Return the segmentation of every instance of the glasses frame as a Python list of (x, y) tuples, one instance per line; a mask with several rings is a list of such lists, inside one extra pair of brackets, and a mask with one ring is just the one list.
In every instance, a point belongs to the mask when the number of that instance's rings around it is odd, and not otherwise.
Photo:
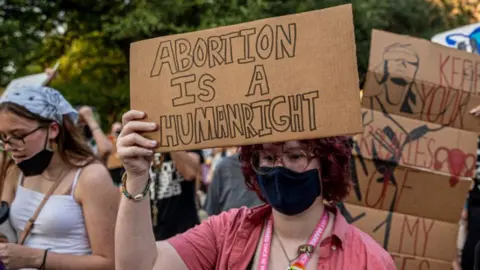
[[(12, 147), (13, 145), (9, 142), (13, 139), (22, 142), (22, 144), (20, 147), (25, 145), (25, 138), (26, 138), (34, 133), (39, 130), (46, 127), (45, 125), (39, 125), (34, 129), (20, 136), (14, 136), (12, 135), (8, 137), (5, 139), (0, 138), (0, 142), (1, 142), (3, 149), (7, 143), (8, 144)], [(1, 134), (0, 136), (1, 138)]]
[[(281, 157), (281, 156), (286, 154), (289, 152), (287, 151), (282, 151), (282, 153), (278, 155), (278, 154), (275, 155), (267, 151), (260, 149), (258, 150), (253, 151), (255, 152), (259, 152), (263, 151), (269, 154), (273, 159), (274, 160), (273, 165), (275, 165), (279, 160), (284, 167), (285, 165)], [(304, 172), (307, 167), (308, 167), (313, 159), (314, 159), (318, 157), (310, 152), (312, 152), (311, 150), (305, 151), (301, 149), (297, 149), (307, 158), (307, 162), (305, 168), (300, 172)], [(253, 170), (259, 175), (264, 175), (268, 174), (273, 170), (274, 166), (271, 167), (267, 167), (270, 168), (266, 171), (257, 169), (253, 161), (253, 154), (250, 160), (250, 164)]]

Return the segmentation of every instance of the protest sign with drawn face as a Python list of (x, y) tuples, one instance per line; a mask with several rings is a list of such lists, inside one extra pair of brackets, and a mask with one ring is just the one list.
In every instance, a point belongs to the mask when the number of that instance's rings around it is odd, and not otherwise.
[(415, 79), (419, 66), (419, 58), (417, 54), (409, 44), (401, 44), (395, 43), (386, 48), (383, 54), (383, 61), (376, 69), (383, 69), (374, 73), (378, 84), (382, 87), (385, 94), (385, 100), (389, 105), (398, 106), (400, 111), (406, 113), (418, 113), (421, 107), (421, 100), (419, 97), (418, 89), (416, 88)]
[(364, 88), (363, 107), (389, 114), (393, 114), (440, 125), (476, 132), (480, 132), (480, 120), (468, 113), (480, 103), (480, 57), (466, 52), (444, 47), (422, 39), (375, 30), (373, 29), (369, 67)]

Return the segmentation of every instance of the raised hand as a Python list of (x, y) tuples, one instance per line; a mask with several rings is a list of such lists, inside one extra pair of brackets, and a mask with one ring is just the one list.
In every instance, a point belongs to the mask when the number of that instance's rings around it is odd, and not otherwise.
[(145, 118), (146, 114), (140, 111), (132, 110), (123, 115), (122, 120), (123, 128), (117, 140), (117, 153), (123, 164), (129, 178), (135, 179), (136, 178), (148, 179), (149, 168), (154, 156), (154, 150), (157, 145), (156, 141), (145, 138), (141, 134), (145, 132), (151, 132), (157, 130), (157, 123), (138, 121)]

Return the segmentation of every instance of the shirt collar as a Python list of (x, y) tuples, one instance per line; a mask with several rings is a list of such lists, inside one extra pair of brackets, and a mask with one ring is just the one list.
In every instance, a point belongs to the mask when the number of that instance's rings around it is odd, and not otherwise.
[[(341, 244), (343, 244), (346, 237), (346, 235), (349, 225), (346, 220), (337, 207), (332, 206), (328, 205), (324, 205), (326, 209), (335, 215), (334, 221), (334, 225), (332, 233), (333, 238), (337, 240)], [(270, 215), (272, 211), (272, 207), (268, 204), (264, 204), (256, 207), (250, 208), (247, 214), (247, 218), (254, 224), (263, 223), (265, 219)]]
[(337, 207), (330, 206), (326, 205), (326, 208), (333, 213), (334, 213), (335, 217), (334, 221), (334, 225), (332, 233), (333, 238), (336, 243), (334, 244), (337, 244), (341, 246), (344, 242), (345, 241), (347, 232), (350, 225), (347, 222), (345, 218), (341, 213)]

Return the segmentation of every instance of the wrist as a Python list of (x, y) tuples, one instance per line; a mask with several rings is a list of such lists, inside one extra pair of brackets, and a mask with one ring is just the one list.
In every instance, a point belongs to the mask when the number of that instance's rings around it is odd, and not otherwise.
[(43, 259), (45, 250), (41, 249), (37, 249), (29, 248), (30, 250), (28, 258), (27, 268), (33, 268), (37, 269), (40, 268), (43, 262)]
[(90, 129), (94, 128), (99, 127), (99, 126), (97, 122), (92, 116), (87, 116), (89, 117), (84, 117), (84, 121), (86, 122)]
[(127, 192), (132, 195), (135, 196), (135, 195), (143, 193), (149, 183), (150, 177), (149, 173), (147, 172), (146, 174), (136, 175), (132, 175), (128, 173), (125, 173), (124, 177), (127, 179), (124, 179), (125, 183), (125, 187)]

